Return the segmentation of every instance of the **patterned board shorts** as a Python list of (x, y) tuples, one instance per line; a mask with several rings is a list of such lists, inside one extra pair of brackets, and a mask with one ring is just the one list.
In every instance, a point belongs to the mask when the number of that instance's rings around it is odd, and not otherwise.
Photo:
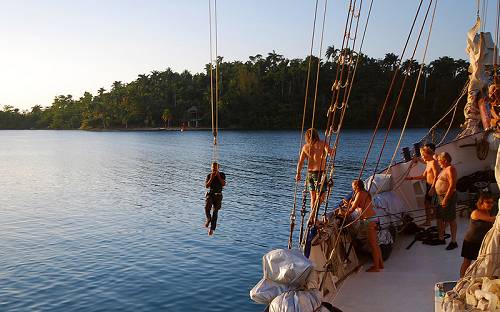
[[(307, 176), (307, 180), (308, 188), (309, 191), (315, 191), (317, 192), (321, 186), (321, 180), (323, 172), (324, 171), (310, 171)], [(321, 190), (321, 193), (325, 193), (327, 190), (327, 181), (325, 181)]]

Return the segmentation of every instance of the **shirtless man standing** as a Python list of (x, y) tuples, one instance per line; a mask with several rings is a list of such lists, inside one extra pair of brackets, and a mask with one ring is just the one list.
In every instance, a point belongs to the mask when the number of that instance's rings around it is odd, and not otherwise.
[(308, 224), (315, 224), (317, 210), (321, 203), (324, 199), (324, 195), (327, 189), (327, 183), (326, 179), (322, 184), (322, 179), (325, 173), (326, 161), (326, 154), (333, 155), (334, 150), (330, 148), (325, 141), (320, 140), (317, 129), (311, 128), (305, 132), (305, 140), (306, 144), (302, 147), (297, 167), (296, 176), (296, 181), (301, 181), (301, 173), (304, 162), (307, 158), (307, 165), (308, 173), (306, 179), (311, 198), (311, 212)]
[(436, 213), (438, 221), (441, 225), (439, 228), (439, 240), (440, 244), (445, 244), (444, 236), (446, 225), (450, 224), (451, 236), (452, 240), (446, 248), (448, 251), (458, 247), (456, 240), (457, 229), (456, 216), (456, 210), (457, 196), (456, 192), (457, 172), (455, 168), (451, 163), (451, 157), (448, 153), (444, 152), (438, 155), (438, 161), (442, 170), (437, 177), (434, 185), (433, 186), (438, 197), (439, 203)]
[(422, 225), (427, 226), (431, 226), (432, 216), (433, 218), (433, 212), (432, 201), (433, 197), (431, 194), (431, 187), (435, 184), (435, 180), (440, 172), (440, 168), (438, 162), (434, 157), (434, 152), (429, 146), (425, 146), (422, 148), (420, 148), (420, 152), (424, 161), (426, 165), (426, 169), (424, 171), (421, 176), (405, 177), (406, 180), (426, 180), (426, 186), (425, 201), (424, 201), (426, 216), (426, 222)]

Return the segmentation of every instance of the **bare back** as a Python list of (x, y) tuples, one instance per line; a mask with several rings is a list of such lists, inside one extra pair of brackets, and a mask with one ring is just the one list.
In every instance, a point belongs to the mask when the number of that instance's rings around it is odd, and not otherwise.
[(361, 191), (357, 193), (356, 193), (354, 201), (352, 204), (352, 207), (360, 212), (361, 218), (369, 218), (374, 216), (375, 215), (375, 211), (373, 210), (372, 199), (370, 193), (366, 191)]
[(308, 143), (303, 146), (302, 152), (306, 157), (308, 161), (308, 171), (323, 171), (326, 166), (326, 155), (328, 151), (328, 146), (325, 142), (320, 140), (312, 144)]

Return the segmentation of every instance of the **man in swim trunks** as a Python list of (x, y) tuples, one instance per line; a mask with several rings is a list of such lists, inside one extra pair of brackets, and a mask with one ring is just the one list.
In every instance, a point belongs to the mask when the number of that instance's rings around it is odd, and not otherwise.
[[(215, 230), (217, 224), (218, 212), (221, 208), (222, 198), (222, 190), (226, 183), (224, 178), (226, 178), (224, 173), (219, 171), (219, 166), (217, 162), (213, 162), (211, 167), (212, 171), (211, 173), (207, 175), (205, 187), (210, 189), (206, 194), (205, 210), (206, 218), (205, 227), (210, 227), (208, 231), (208, 235), (211, 236)], [(212, 208), (213, 208), (213, 212), (211, 213)]]
[(433, 195), (431, 195), (431, 187), (435, 182), (435, 180), (440, 172), (440, 168), (438, 162), (434, 157), (434, 150), (429, 146), (425, 145), (424, 147), (420, 148), (420, 151), (422, 158), (426, 165), (425, 169), (421, 176), (405, 177), (406, 180), (426, 180), (426, 186), (425, 201), (424, 201), (426, 216), (426, 222), (422, 225), (426, 226), (430, 226), (433, 216)]
[(331, 157), (334, 152), (325, 141), (320, 140), (317, 129), (311, 128), (305, 132), (305, 140), (306, 144), (302, 147), (297, 167), (296, 176), (296, 181), (301, 181), (301, 173), (304, 162), (307, 158), (307, 165), (308, 173), (306, 179), (311, 198), (311, 212), (308, 224), (315, 224), (316, 218), (317, 210), (324, 198), (327, 188), (327, 184), (325, 171), (327, 155), (328, 153)]
[(448, 251), (458, 247), (456, 240), (457, 229), (456, 216), (456, 210), (457, 196), (456, 192), (457, 172), (454, 166), (451, 165), (452, 157), (446, 152), (438, 154), (438, 160), (439, 164), (442, 169), (437, 177), (433, 186), (438, 197), (439, 205), (436, 212), (436, 216), (441, 226), (439, 226), (439, 239), (438, 237), (439, 244), (445, 244), (444, 236), (446, 225), (450, 225), (451, 236), (452, 240), (446, 248)]

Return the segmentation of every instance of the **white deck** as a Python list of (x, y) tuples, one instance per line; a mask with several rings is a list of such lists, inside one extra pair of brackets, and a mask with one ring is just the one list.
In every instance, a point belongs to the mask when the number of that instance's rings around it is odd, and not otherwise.
[[(441, 281), (454, 281), (459, 279), (459, 272), (462, 259), (460, 255), (463, 237), (468, 225), (468, 218), (457, 218), (458, 228), (457, 242), (460, 246), (456, 249), (451, 251), (444, 250), (447, 245), (431, 246), (425, 245), (419, 240), (408, 250), (404, 249), (414, 240), (412, 236), (399, 236), (391, 255), (384, 265), (385, 269), (379, 273), (367, 273), (363, 270), (372, 264), (368, 263), (362, 271), (353, 275), (344, 282), (333, 304), (344, 312), (367, 312), (371, 311), (398, 312), (402, 311), (409, 312), (434, 312), (434, 284)], [(449, 228), (445, 231), (449, 233)]]

